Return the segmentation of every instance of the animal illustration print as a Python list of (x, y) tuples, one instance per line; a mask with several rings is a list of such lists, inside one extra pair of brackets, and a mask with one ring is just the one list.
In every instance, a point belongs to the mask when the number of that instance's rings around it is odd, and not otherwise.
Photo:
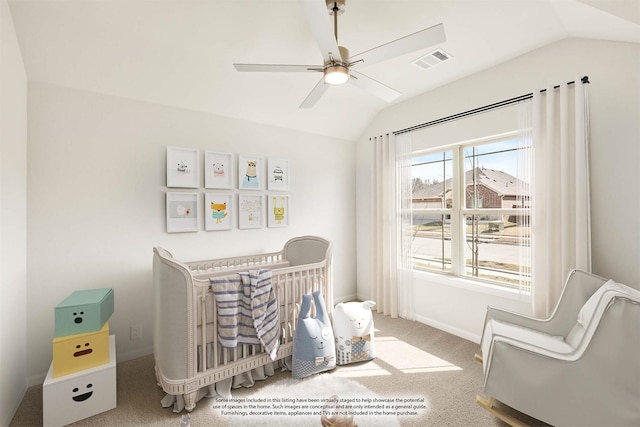
[(222, 223), (222, 220), (228, 215), (227, 210), (226, 202), (224, 203), (217, 203), (211, 202), (210, 206), (212, 213), (212, 218), (216, 220), (216, 224)]

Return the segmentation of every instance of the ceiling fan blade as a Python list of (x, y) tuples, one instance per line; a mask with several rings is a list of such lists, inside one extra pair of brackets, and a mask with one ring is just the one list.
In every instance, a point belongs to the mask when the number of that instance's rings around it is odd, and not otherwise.
[(317, 85), (315, 86), (299, 107), (300, 108), (309, 108), (313, 107), (320, 98), (326, 91), (330, 85), (324, 83), (324, 78), (321, 78)]
[(356, 86), (361, 88), (390, 103), (402, 95), (401, 93), (361, 73), (351, 70), (350, 73), (352, 77), (349, 81)]
[(296, 72), (319, 71), (323, 71), (323, 67), (315, 65), (298, 65), (276, 64), (233, 64), (237, 71), (244, 72)]
[(365, 65), (373, 64), (437, 44), (446, 41), (443, 24), (439, 24), (417, 32), (366, 51), (355, 55), (349, 58), (347, 62), (351, 63), (362, 60)]
[(299, 3), (300, 4), (313, 36), (321, 51), (325, 64), (332, 59), (338, 61), (342, 61), (341, 56), (331, 23), (331, 19), (326, 6), (325, 0), (300, 0)]

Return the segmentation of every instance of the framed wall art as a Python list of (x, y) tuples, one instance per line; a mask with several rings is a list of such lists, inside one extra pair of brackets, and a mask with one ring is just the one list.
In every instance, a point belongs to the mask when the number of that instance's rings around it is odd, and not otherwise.
[(234, 218), (234, 214), (233, 195), (226, 193), (205, 193), (205, 202), (204, 206), (205, 218), (205, 231), (229, 230), (233, 228)]
[(205, 188), (210, 189), (229, 189), (233, 188), (233, 155), (229, 153), (222, 153), (210, 151), (205, 151), (204, 160)]
[(167, 187), (182, 188), (199, 188), (199, 150), (179, 147), (167, 147), (166, 152), (166, 173)]
[(268, 160), (268, 167), (267, 171), (268, 179), (268, 189), (273, 190), (288, 191), (290, 184), (290, 173), (289, 160), (283, 159), (273, 158), (269, 157)]
[(168, 233), (183, 232), (194, 232), (198, 230), (198, 224), (199, 200), (198, 193), (166, 192), (166, 230)]
[(289, 195), (279, 194), (268, 194), (268, 206), (267, 210), (268, 220), (268, 227), (287, 227), (289, 223), (290, 210), (289, 205)]
[(242, 190), (261, 190), (265, 188), (263, 180), (264, 175), (265, 163), (264, 158), (259, 156), (254, 156), (240, 155), (238, 158), (238, 188)]
[(246, 195), (240, 194), (238, 201), (238, 227), (241, 229), (262, 228), (264, 225), (264, 195)]

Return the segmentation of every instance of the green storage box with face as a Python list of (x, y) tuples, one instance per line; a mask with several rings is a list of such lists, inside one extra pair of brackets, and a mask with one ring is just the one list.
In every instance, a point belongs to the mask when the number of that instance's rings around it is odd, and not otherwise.
[(113, 313), (114, 309), (114, 293), (112, 288), (102, 288), (100, 289), (95, 289), (75, 291), (54, 307), (55, 317), (55, 337), (59, 337), (92, 332), (100, 331), (104, 325), (109, 319)]

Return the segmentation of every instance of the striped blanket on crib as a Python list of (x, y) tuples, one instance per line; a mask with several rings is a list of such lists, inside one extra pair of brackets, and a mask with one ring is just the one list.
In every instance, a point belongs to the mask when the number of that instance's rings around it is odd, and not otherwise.
[(251, 271), (218, 278), (211, 278), (211, 289), (214, 294), (218, 312), (217, 319), (218, 342), (224, 347), (233, 348), (240, 344), (262, 344), (273, 360), (275, 360), (279, 342), (279, 313), (275, 290), (272, 285), (272, 270), (251, 270)]

